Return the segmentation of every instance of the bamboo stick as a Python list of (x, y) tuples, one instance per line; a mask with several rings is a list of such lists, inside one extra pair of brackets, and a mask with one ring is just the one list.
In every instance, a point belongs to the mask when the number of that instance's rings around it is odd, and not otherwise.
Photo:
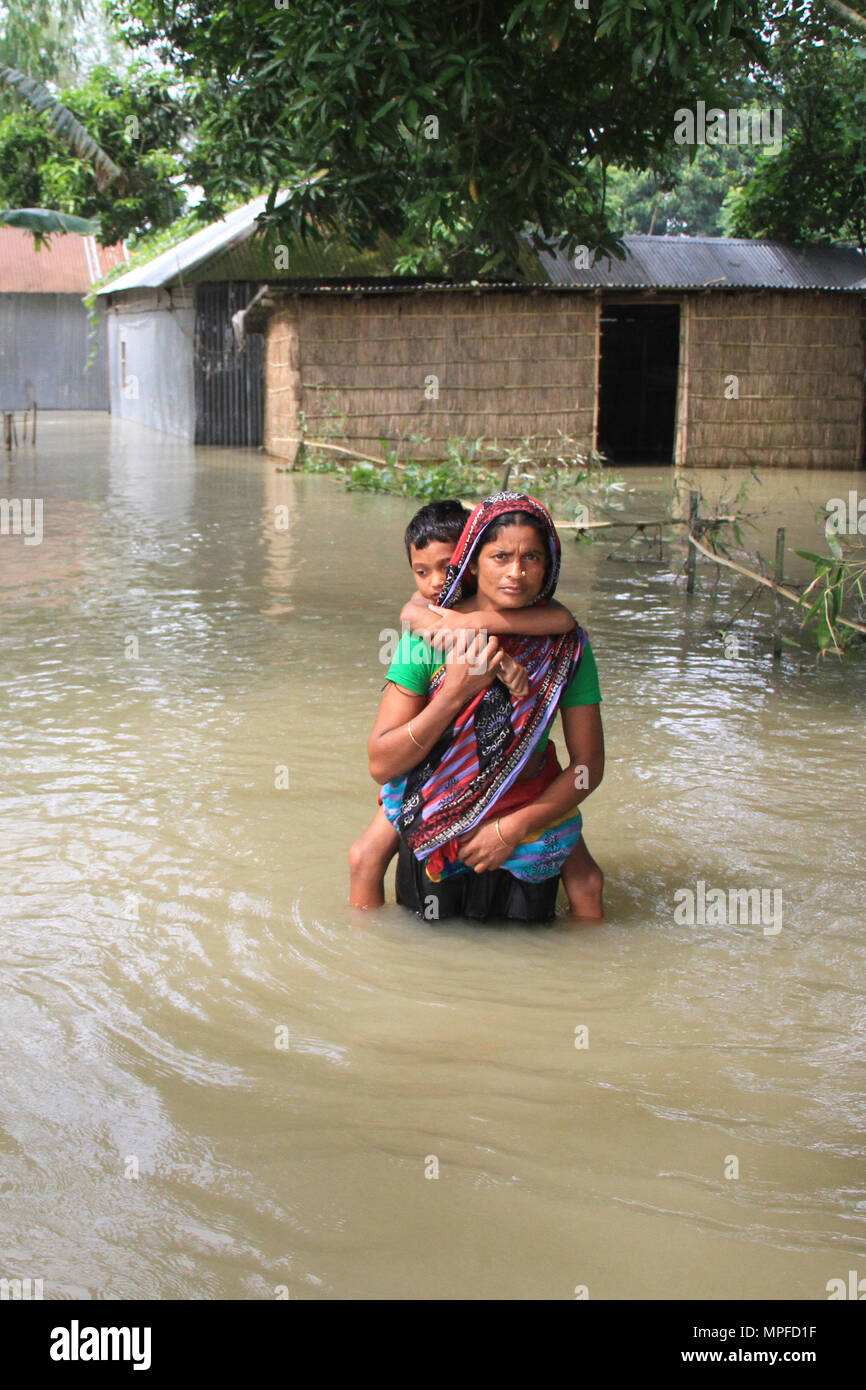
[[(345, 383), (338, 385), (327, 382), (301, 382), (303, 389), (314, 391), (331, 391), (335, 393), (366, 392), (408, 393), (423, 396), (424, 386), (423, 378), (419, 383), (416, 368), (405, 364), (391, 364), (400, 367), (408, 374), (411, 370), (416, 372), (415, 379), (407, 384), (395, 385), (392, 381), (386, 388), (379, 385), (350, 385)], [(485, 385), (470, 385), (447, 381), (442, 383), (440, 376), (440, 396), (447, 391), (454, 393), (495, 391), (499, 393), (523, 391), (528, 394), (537, 393), (538, 387), (536, 383), (524, 383)], [(546, 389), (575, 395), (575, 388), (573, 379), (559, 384), (551, 383)], [(328, 363), (328, 367), (347, 366), (378, 372), (381, 364), (338, 364)], [(450, 371), (452, 367), (461, 364), (434, 362), (441, 372)], [(584, 384), (586, 391), (591, 390), (588, 377)], [(485, 366), (498, 365), (500, 359), (492, 363), (480, 364)], [(592, 409), (589, 405), (583, 408), (586, 414)], [(747, 399), (761, 399), (756, 395)], [(541, 413), (533, 410), (528, 413)]]
[[(786, 535), (786, 527), (778, 527), (776, 535), (776, 547), (774, 571), (774, 580), (777, 586), (782, 585), (784, 578), (784, 566)], [(774, 623), (773, 646), (773, 660), (781, 658), (782, 646), (780, 621), (781, 619), (781, 608), (779, 600), (779, 593), (774, 593)]]
[(361, 453), (359, 451), (323, 441), (291, 436), (272, 436), (271, 443), (284, 442), (295, 443), (306, 448), (321, 448), (339, 452), (346, 455), (386, 467), (391, 466), (403, 469), (406, 465), (398, 463), (390, 463), (386, 460)]
[[(720, 556), (703, 545), (695, 536), (690, 534), (689, 543), (705, 556), (716, 564), (731, 569), (780, 594), (801, 607), (801, 597), (786, 587), (725, 557)], [(866, 635), (866, 626), (840, 617), (836, 621), (841, 624)]]
[[(693, 538), (698, 517), (699, 495), (696, 490), (691, 490), (689, 496), (689, 539)], [(690, 549), (687, 555), (686, 571), (687, 575), (687, 593), (694, 593), (696, 569), (696, 556), (694, 551)]]
[[(666, 525), (676, 526), (689, 525), (689, 520), (685, 518), (661, 518), (659, 519), (635, 519), (602, 521), (581, 523), (555, 521), (555, 526), (559, 529), (570, 529), (583, 530), (622, 527), (633, 527), (639, 529), (647, 527), (660, 527)], [(722, 515), (711, 519), (701, 519), (698, 523), (701, 529), (711, 529), (719, 525), (736, 522), (739, 518), (731, 515)]]
[[(567, 421), (578, 415), (590, 415), (590, 406), (579, 409), (573, 405), (564, 405), (553, 409), (532, 409), (521, 413), (520, 419), (535, 419), (544, 416), (560, 417)], [(463, 407), (447, 410), (441, 408), (437, 410), (431, 409), (423, 413), (436, 418), (447, 419), (456, 415), (466, 415), (476, 419), (484, 417), (502, 418), (502, 410), (480, 410), (468, 405)], [(385, 403), (376, 411), (354, 411), (346, 415), (351, 421), (377, 419), (398, 414), (406, 413), (399, 403)], [(306, 386), (305, 390), (317, 389), (328, 390), (325, 385), (313, 388)], [(373, 395), (376, 388), (363, 388)], [(458, 394), (461, 388), (455, 388), (455, 394)], [(420, 416), (422, 412), (420, 408), (416, 413)], [(529, 392), (535, 388), (524, 388)], [(319, 419), (325, 413), (321, 411)], [(409, 388), (403, 388), (407, 393)]]
[[(632, 519), (583, 522), (574, 522), (555, 520), (554, 524), (557, 530), (568, 529), (581, 531), (586, 530), (617, 528), (629, 528), (642, 529), (648, 527), (661, 527), (665, 525), (689, 525), (688, 520), (673, 518), (655, 518), (653, 519)], [(739, 518), (735, 515), (724, 514), (713, 518), (703, 519), (698, 523), (702, 529), (711, 529), (719, 525), (736, 522)], [(461, 498), (461, 504), (471, 509), (478, 504), (471, 499)]]

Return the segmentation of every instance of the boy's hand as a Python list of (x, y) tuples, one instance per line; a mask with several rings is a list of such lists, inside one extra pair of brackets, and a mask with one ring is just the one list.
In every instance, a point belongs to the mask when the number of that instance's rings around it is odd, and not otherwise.
[(430, 638), (442, 632), (454, 633), (464, 629), (474, 629), (475, 625), (466, 623), (465, 616), (445, 609), (440, 609), (430, 604), (409, 602), (402, 610), (400, 618), (408, 623), (412, 632)]
[(433, 633), (440, 632), (456, 633), (465, 630), (472, 633), (478, 625), (466, 620), (469, 615), (439, 607), (433, 604), (427, 604), (428, 609), (426, 621), (429, 631)]
[(513, 699), (520, 700), (525, 699), (529, 691), (529, 680), (527, 672), (524, 666), (514, 661), (510, 656), (503, 652), (498, 674), (499, 677), (508, 689)]

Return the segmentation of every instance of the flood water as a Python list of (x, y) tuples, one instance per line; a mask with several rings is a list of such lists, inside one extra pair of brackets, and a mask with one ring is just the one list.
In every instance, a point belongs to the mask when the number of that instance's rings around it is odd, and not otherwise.
[[(3, 496), (44, 498), (43, 543), (0, 535), (2, 902), (0, 1276), (43, 1278), (45, 1298), (571, 1299), (582, 1285), (593, 1299), (826, 1299), (826, 1281), (866, 1267), (863, 729), (866, 666), (787, 653), (774, 668), (765, 640), (746, 623), (737, 656), (726, 655), (719, 629), (749, 594), (701, 566), (699, 592), (689, 602), (671, 566), (609, 541), (565, 545), (560, 595), (590, 630), (601, 674), (608, 753), (606, 780), (585, 806), (586, 840), (607, 874), (607, 922), (601, 927), (426, 924), (392, 904), (365, 915), (347, 908), (346, 850), (376, 809), (364, 750), (383, 680), (378, 641), (411, 589), (400, 540), (414, 501), (348, 493), (330, 477), (283, 474), (259, 451), (206, 450), (102, 415), (42, 415), (37, 446), (22, 446), (6, 469)], [(779, 472), (757, 489), (765, 555), (782, 521), (793, 545), (824, 549), (814, 508), (862, 483), (862, 475)], [(780, 890), (782, 924), (679, 925), (674, 906), (701, 881), (709, 888)], [(615, 502), (633, 515), (661, 513), (670, 474), (636, 469)], [(707, 491), (730, 496), (730, 478), (700, 474)]]

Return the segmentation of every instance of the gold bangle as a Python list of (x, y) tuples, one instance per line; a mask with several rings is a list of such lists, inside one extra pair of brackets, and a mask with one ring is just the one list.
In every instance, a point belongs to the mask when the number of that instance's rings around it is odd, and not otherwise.
[(412, 740), (421, 751), (424, 751), (424, 745), (417, 740), (411, 730), (411, 721), (407, 721), (406, 728), (409, 735)]
[(494, 823), (494, 827), (499, 838), (504, 847), (509, 848), (508, 844), (503, 838), (499, 826), (499, 818)]

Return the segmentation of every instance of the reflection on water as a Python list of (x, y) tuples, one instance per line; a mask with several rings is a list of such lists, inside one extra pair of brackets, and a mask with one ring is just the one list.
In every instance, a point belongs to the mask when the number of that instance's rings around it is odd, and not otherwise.
[[(2, 1276), (44, 1278), (46, 1297), (273, 1298), (281, 1285), (294, 1297), (571, 1298), (582, 1283), (593, 1297), (819, 1298), (864, 1252), (862, 810), (863, 664), (771, 663), (756, 632), (727, 660), (719, 629), (745, 596), (710, 574), (690, 605), (666, 565), (609, 557), (617, 543), (566, 544), (561, 596), (590, 627), (602, 677), (609, 760), (605, 783), (586, 808), (587, 840), (608, 874), (608, 924), (588, 929), (423, 924), (393, 905), (366, 916), (346, 908), (345, 850), (376, 807), (363, 749), (383, 678), (377, 634), (394, 623), (410, 584), (400, 541), (412, 502), (347, 494), (327, 478), (286, 475), (261, 453), (202, 449), (104, 416), (43, 416), (37, 454), (24, 448), (7, 468), (3, 495), (44, 498), (44, 543), (0, 536), (2, 607), (2, 1106)], [(857, 475), (765, 475), (757, 542), (769, 554), (775, 525), (787, 523), (791, 547), (820, 543), (814, 508), (860, 482)], [(706, 887), (782, 890), (785, 925), (775, 937), (756, 925), (677, 925), (674, 893)], [(668, 478), (645, 469), (628, 474), (627, 508), (657, 515)], [(731, 479), (705, 474), (701, 486), (731, 496)]]

